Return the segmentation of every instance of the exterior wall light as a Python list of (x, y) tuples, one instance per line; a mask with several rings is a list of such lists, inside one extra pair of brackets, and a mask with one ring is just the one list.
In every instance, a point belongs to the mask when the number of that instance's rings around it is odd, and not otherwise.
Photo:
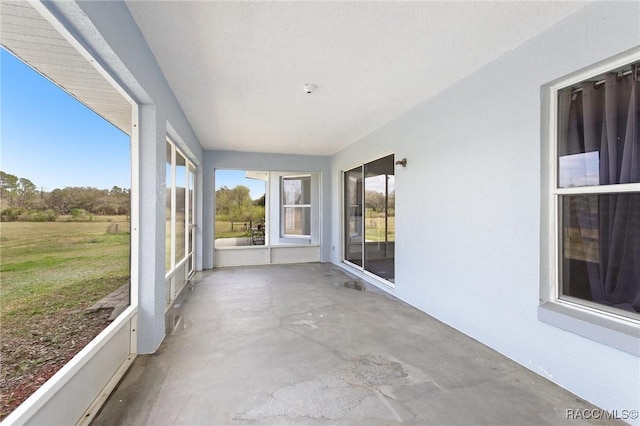
[(404, 168), (405, 168), (407, 164), (407, 160), (408, 159), (404, 158), (401, 160), (397, 160), (395, 163), (397, 169)]

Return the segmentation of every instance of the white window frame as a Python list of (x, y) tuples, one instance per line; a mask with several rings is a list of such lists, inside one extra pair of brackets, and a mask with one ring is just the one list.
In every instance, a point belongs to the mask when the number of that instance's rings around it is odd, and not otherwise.
[(621, 311), (593, 302), (561, 295), (560, 258), (561, 251), (560, 206), (560, 196), (575, 194), (598, 194), (632, 192), (640, 192), (640, 183), (562, 188), (558, 188), (558, 91), (581, 82), (640, 60), (640, 48), (635, 48), (621, 54), (554, 81), (542, 87), (541, 140), (542, 145), (541, 156), (541, 264), (540, 301), (538, 315), (540, 321), (635, 355), (640, 357), (640, 317), (633, 314), (627, 316)]
[[(166, 186), (170, 187), (171, 207), (170, 243), (171, 257), (170, 269), (165, 272), (165, 278), (169, 278), (181, 265), (187, 262), (189, 256), (194, 256), (195, 250), (195, 241), (191, 241), (193, 246), (189, 247), (189, 239), (187, 233), (191, 231), (192, 227), (197, 226), (189, 222), (189, 212), (192, 208), (195, 213), (195, 174), (197, 169), (194, 163), (190, 161), (188, 157), (168, 136), (165, 143), (171, 146), (171, 156), (170, 160), (171, 168), (171, 176), (170, 181), (167, 181)], [(179, 154), (185, 161), (185, 171), (184, 175), (185, 187), (184, 201), (185, 207), (185, 230), (184, 255), (181, 259), (177, 259), (176, 242), (177, 220), (177, 160)], [(193, 200), (189, 200), (189, 173), (191, 170), (194, 174), (194, 194)], [(195, 221), (195, 214), (192, 221)], [(193, 271), (188, 271), (190, 275)]]
[[(304, 178), (308, 178), (310, 183), (310, 191), (311, 191), (311, 183), (312, 179), (311, 175), (291, 175), (287, 176), (281, 176), (280, 181), (280, 238), (298, 238), (309, 239), (311, 236), (311, 228), (312, 206), (311, 202), (307, 204), (284, 204), (284, 182), (287, 180), (300, 180)], [(308, 209), (309, 215), (309, 226), (310, 234), (289, 234), (285, 233), (285, 214), (286, 208), (304, 208)], [(309, 196), (311, 201), (311, 192)]]

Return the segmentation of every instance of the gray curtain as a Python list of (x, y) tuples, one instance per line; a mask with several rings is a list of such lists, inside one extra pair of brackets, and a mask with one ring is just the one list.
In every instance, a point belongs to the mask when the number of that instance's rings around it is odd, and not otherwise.
[[(636, 67), (632, 74), (622, 78), (613, 73), (606, 75), (604, 84), (595, 86), (593, 82), (584, 82), (581, 92), (571, 94), (567, 123), (568, 129), (561, 129), (561, 136), (566, 135), (565, 143), (558, 148), (561, 155), (599, 151), (599, 185), (619, 184), (640, 182), (640, 84)], [(592, 299), (597, 302), (629, 310), (640, 312), (640, 193), (615, 193), (611, 194), (578, 196), (579, 200), (573, 206), (582, 238), (586, 239), (589, 231), (597, 227), (598, 243), (598, 262), (587, 262), (587, 272)]]

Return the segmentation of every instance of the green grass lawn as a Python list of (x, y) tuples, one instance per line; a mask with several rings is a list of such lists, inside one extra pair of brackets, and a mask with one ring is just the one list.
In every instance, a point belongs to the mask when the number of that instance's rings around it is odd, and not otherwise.
[[(247, 236), (247, 232), (243, 229), (244, 223), (234, 222), (234, 231), (231, 230), (231, 222), (216, 220), (215, 223), (215, 238), (235, 238)], [(369, 241), (385, 241), (384, 225), (384, 218), (367, 218), (365, 221), (365, 238)], [(387, 241), (395, 241), (395, 217), (390, 216), (387, 223), (388, 229)]]
[(2, 328), (0, 375), (0, 418), (5, 416), (92, 339), (109, 323), (109, 313), (87, 312), (87, 308), (129, 281), (130, 226), (125, 217), (94, 216), (92, 222), (70, 222), (64, 217), (55, 222), (0, 222), (0, 321)]
[[(69, 222), (4, 222), (0, 224), (0, 272), (1, 276), (0, 295), (1, 304), (0, 315), (4, 329), (7, 321), (13, 317), (38, 313), (46, 314), (50, 310), (88, 306), (127, 282), (129, 277), (129, 253), (130, 237), (128, 233), (129, 223), (122, 217), (115, 221)], [(106, 233), (110, 223), (118, 223), (119, 234)]]
[[(244, 228), (245, 223), (235, 222), (233, 224), (233, 231), (231, 228), (231, 222), (225, 221), (215, 220), (215, 239), (224, 238), (237, 238), (247, 236), (247, 232)], [(247, 228), (249, 225), (247, 222)]]

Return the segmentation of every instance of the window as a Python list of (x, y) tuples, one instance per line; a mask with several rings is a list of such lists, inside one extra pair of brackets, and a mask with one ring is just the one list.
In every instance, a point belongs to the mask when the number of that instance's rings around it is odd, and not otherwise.
[(302, 177), (283, 177), (281, 190), (282, 210), (282, 227), (281, 236), (305, 236), (307, 237), (311, 235), (311, 176), (304, 176)]
[(344, 260), (368, 272), (389, 282), (395, 282), (395, 193), (394, 154), (365, 164), (344, 172), (344, 227)]
[(613, 61), (550, 86), (549, 96), (550, 140), (549, 148), (553, 156), (549, 163), (550, 186), (548, 211), (552, 233), (547, 244), (553, 254), (548, 275), (551, 285), (547, 294), (543, 294), (543, 302), (553, 303), (627, 324), (637, 329), (640, 319), (640, 132), (640, 54), (636, 52)]
[(193, 263), (193, 246), (194, 242), (193, 235), (193, 211), (195, 206), (194, 196), (195, 174), (196, 168), (172, 142), (166, 141), (166, 200), (165, 215), (166, 226), (165, 265), (165, 272), (172, 273), (186, 258), (188, 273), (194, 272)]

